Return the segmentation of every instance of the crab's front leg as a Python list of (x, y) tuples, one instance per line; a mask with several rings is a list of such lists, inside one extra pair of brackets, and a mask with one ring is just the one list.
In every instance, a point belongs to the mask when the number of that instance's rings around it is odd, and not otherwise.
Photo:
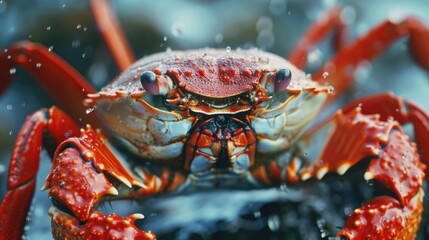
[(143, 218), (142, 214), (138, 213), (125, 217), (114, 214), (104, 215), (96, 209), (104, 201), (112, 201), (120, 199), (135, 199), (163, 192), (172, 190), (184, 182), (185, 178), (182, 174), (165, 168), (157, 175), (152, 174), (142, 166), (136, 167), (132, 171), (128, 169), (111, 148), (100, 133), (88, 126), (86, 130), (82, 130), (80, 138), (71, 138), (63, 142), (56, 151), (51, 171), (47, 178), (45, 188), (50, 188), (49, 194), (53, 203), (49, 213), (52, 218), (52, 231), (55, 238), (61, 239), (65, 238), (78, 239), (156, 239), (153, 233), (140, 230), (134, 224), (134, 220)]
[[(119, 160), (119, 156), (115, 154), (99, 132), (94, 131), (90, 126), (80, 134), (80, 138), (71, 138), (62, 143), (57, 150), (54, 159), (53, 166), (47, 180), (45, 187), (50, 189), (49, 193), (54, 203), (49, 211), (52, 220), (54, 238), (89, 239), (155, 239), (154, 234), (140, 230), (134, 225), (134, 221), (143, 217), (139, 212), (124, 218), (115, 214), (104, 215), (97, 210), (97, 206), (104, 201), (112, 201), (120, 199), (135, 199), (173, 189), (182, 183), (185, 178), (179, 173), (163, 169), (158, 176), (151, 174), (143, 168), (139, 167), (131, 171)], [(138, 178), (135, 173), (140, 174)]]
[[(21, 239), (26, 220), (27, 214), (35, 188), (36, 176), (38, 169), (40, 157), (40, 152), (43, 142), (48, 146), (57, 145), (68, 137), (78, 136), (80, 130), (73, 121), (61, 111), (53, 106), (50, 110), (42, 109), (29, 116), (18, 134), (12, 155), (9, 169), (8, 178), (7, 193), (0, 205), (0, 239)], [(49, 135), (50, 144), (42, 140)]]
[[(413, 239), (418, 229), (421, 218), (423, 193), (422, 188), (425, 167), (421, 162), (415, 146), (403, 132), (399, 124), (395, 120), (380, 121), (378, 115), (363, 115), (360, 111), (360, 107), (346, 114), (340, 112), (328, 123), (304, 139), (300, 146), (308, 155), (312, 162), (306, 164), (300, 169), (295, 168), (290, 172), (297, 172), (298, 177), (302, 180), (314, 177), (321, 179), (327, 172), (335, 172), (342, 175), (353, 166), (365, 159), (371, 159), (363, 177), (366, 181), (375, 181), (391, 192), (393, 196), (387, 195), (380, 195), (370, 200), (354, 211), (352, 215), (347, 219), (342, 231), (337, 235), (351, 239)], [(327, 135), (329, 140), (324, 146), (322, 142)]]
[[(348, 106), (331, 118), (304, 136), (298, 144), (298, 148), (307, 154), (303, 156), (293, 156), (286, 161), (267, 161), (266, 164), (254, 170), (254, 176), (264, 182), (272, 184), (284, 182), (293, 183), (313, 178), (322, 179), (329, 171), (342, 175), (363, 160), (370, 159), (369, 164), (362, 178), (368, 181), (377, 181), (389, 191), (391, 195), (380, 195), (370, 200), (354, 211), (346, 221), (344, 228), (338, 235), (350, 239), (413, 239), (416, 233), (421, 219), (423, 194), (422, 185), (425, 167), (421, 160), (416, 147), (403, 132), (400, 124), (411, 122), (422, 137), (416, 138), (418, 146), (422, 148), (428, 144), (426, 137), (429, 133), (429, 117), (414, 104), (406, 102), (390, 94), (386, 94), (361, 100)], [(427, 156), (422, 154), (423, 160)], [(372, 107), (377, 103), (377, 108)], [(380, 114), (374, 113), (380, 110)]]
[[(53, 167), (47, 179), (46, 188), (51, 188), (50, 195), (53, 200), (53, 204), (49, 212), (52, 217), (53, 233), (56, 238), (65, 239), (97, 239), (101, 237), (107, 239), (154, 239), (154, 236), (139, 229), (133, 224), (134, 220), (143, 216), (139, 214), (134, 214), (125, 218), (114, 214), (105, 216), (96, 210), (96, 206), (105, 199), (132, 198), (155, 194), (164, 191), (173, 189), (184, 181), (184, 177), (178, 173), (172, 174), (168, 169), (163, 169), (158, 176), (151, 174), (142, 167), (134, 170), (141, 176), (137, 177), (123, 165), (100, 134), (89, 127), (85, 130), (80, 131), (76, 124), (65, 114), (55, 107), (50, 108), (39, 110), (28, 118), (20, 131), (15, 145), (9, 170), (8, 183), (8, 191), (0, 206), (0, 239), (21, 239), (35, 186), (35, 178), (37, 173), (42, 145), (51, 150), (53, 146), (57, 146), (62, 142), (54, 155)], [(116, 189), (117, 185), (126, 185), (120, 191)]]

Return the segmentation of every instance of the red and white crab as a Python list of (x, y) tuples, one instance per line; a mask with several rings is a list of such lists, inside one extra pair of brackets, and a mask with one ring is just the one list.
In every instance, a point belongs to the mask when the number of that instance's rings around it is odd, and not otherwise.
[[(352, 213), (337, 235), (348, 239), (413, 239), (421, 221), (425, 162), (429, 161), (429, 115), (415, 104), (389, 94), (382, 94), (352, 102), (325, 121), (308, 131), (309, 126), (320, 111), (351, 84), (358, 64), (363, 61), (371, 61), (402, 35), (410, 35), (410, 49), (418, 64), (429, 71), (429, 30), (413, 17), (399, 22), (384, 22), (353, 43), (345, 46), (341, 37), (345, 27), (340, 16), (340, 8), (332, 9), (325, 17), (311, 26), (287, 60), (264, 51), (206, 49), (168, 52), (152, 55), (135, 62), (105, 0), (92, 0), (91, 5), (95, 19), (122, 73), (110, 84), (97, 93), (83, 78), (57, 56), (42, 46), (29, 42), (17, 43), (0, 53), (0, 74), (2, 91), (11, 80), (10, 69), (19, 66), (28, 70), (65, 110), (67, 114), (55, 107), (40, 110), (28, 117), (18, 136), (9, 169), (8, 191), (0, 207), (0, 239), (20, 239), (24, 224), (33, 193), (41, 146), (56, 147), (53, 157), (53, 165), (44, 187), (53, 201), (49, 214), (52, 218), (52, 234), (59, 239), (154, 239), (156, 235), (136, 228), (134, 221), (143, 217), (139, 212), (124, 218), (116, 214), (104, 215), (96, 209), (104, 201), (119, 199), (136, 199), (174, 190), (185, 184), (197, 184), (202, 181), (243, 183), (256, 182), (268, 185), (293, 184), (313, 178), (321, 179), (328, 173), (344, 174), (351, 168), (363, 160), (369, 160), (363, 179), (378, 182), (392, 193), (370, 199)], [(309, 49), (333, 30), (338, 30), (338, 54), (311, 77), (300, 70), (304, 65)], [(80, 118), (96, 128), (105, 126), (111, 135), (124, 144), (135, 160), (131, 163), (123, 160), (129, 153), (123, 153), (99, 131), (88, 125), (83, 130), (72, 120)], [(412, 123), (415, 130), (415, 144), (404, 134), (401, 124)], [(57, 92), (56, 79), (61, 79), (65, 91)], [(99, 118), (92, 114), (85, 114), (87, 107), (96, 109)], [(43, 71), (35, 63), (44, 63)]]

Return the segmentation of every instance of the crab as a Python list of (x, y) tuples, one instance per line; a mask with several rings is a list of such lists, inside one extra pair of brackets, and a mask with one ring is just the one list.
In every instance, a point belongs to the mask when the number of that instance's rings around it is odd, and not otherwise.
[[(400, 22), (385, 21), (350, 45), (344, 45), (345, 24), (341, 17), (341, 8), (334, 8), (312, 25), (287, 59), (259, 50), (206, 49), (162, 52), (135, 61), (106, 0), (91, 0), (91, 9), (97, 24), (121, 72), (115, 80), (98, 92), (75, 71), (56, 55), (43, 46), (30, 42), (14, 44), (0, 53), (0, 74), (3, 91), (11, 80), (10, 69), (19, 66), (29, 71), (65, 110), (54, 107), (40, 110), (28, 117), (18, 135), (9, 168), (8, 191), (0, 206), (0, 239), (20, 239), (22, 234), (35, 186), (35, 181), (42, 145), (52, 154), (52, 167), (43, 188), (48, 189), (52, 204), (49, 213), (52, 219), (52, 235), (57, 239), (156, 239), (155, 233), (137, 228), (135, 221), (144, 217), (140, 212), (125, 217), (115, 214), (102, 214), (98, 208), (103, 202), (124, 199), (141, 199), (185, 188), (190, 185), (213, 186), (249, 184), (260, 186), (296, 185), (311, 179), (323, 180), (326, 175), (344, 175), (363, 162), (366, 168), (361, 177), (367, 181), (376, 182), (383, 188), (382, 194), (369, 199), (351, 213), (336, 236), (346, 239), (414, 239), (421, 220), (423, 208), (423, 183), (429, 156), (429, 115), (418, 105), (389, 93), (363, 98), (348, 104), (326, 120), (311, 126), (318, 114), (322, 111), (350, 86), (359, 63), (372, 60), (379, 55), (395, 40), (406, 35), (410, 36), (410, 49), (416, 62), (425, 70), (429, 70), (429, 45), (426, 40), (429, 36), (429, 29), (412, 16)], [(312, 76), (303, 72), (309, 49), (333, 30), (337, 30), (337, 54)], [(415, 143), (403, 132), (402, 124), (411, 123), (414, 127)], [(65, 91), (58, 92), (54, 82), (62, 78)], [(86, 122), (87, 126), (79, 126), (78, 122)], [(43, 71), (36, 63), (43, 63)]]

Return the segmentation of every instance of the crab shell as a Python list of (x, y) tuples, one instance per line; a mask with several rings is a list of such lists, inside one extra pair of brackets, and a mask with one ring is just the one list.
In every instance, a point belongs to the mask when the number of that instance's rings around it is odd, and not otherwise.
[[(257, 50), (199, 49), (201, 50), (163, 52), (145, 57), (138, 61), (97, 94), (90, 94), (84, 104), (89, 107), (95, 107), (98, 113), (108, 128), (134, 152), (147, 159), (166, 160), (176, 159), (182, 156), (183, 146), (187, 139), (188, 133), (195, 121), (197, 113), (209, 115), (221, 114), (230, 115), (245, 112), (251, 120), (255, 120), (252, 126), (258, 135), (258, 131), (265, 131), (267, 121), (282, 122), (277, 128), (285, 122), (286, 115), (294, 113), (294, 121), (303, 123), (292, 130), (301, 133), (305, 126), (314, 118), (327, 96), (333, 89), (328, 86), (321, 86), (316, 82), (312, 81), (310, 77), (283, 58), (273, 54)], [(199, 98), (216, 100), (234, 97), (244, 93), (253, 91), (257, 88), (270, 95), (268, 103), (262, 106), (233, 104), (223, 108), (214, 108), (207, 104), (201, 104), (180, 110), (172, 110), (165, 107), (162, 97), (154, 96), (144, 90), (140, 81), (140, 77), (144, 71), (152, 71), (158, 76), (168, 76), (174, 80), (173, 85), (181, 91)], [(283, 67), (291, 70), (292, 80), (285, 90), (275, 94), (273, 81), (269, 81), (270, 76)], [(271, 142), (278, 144), (285, 139), (288, 132), (274, 129), (275, 134), (263, 133), (257, 139), (271, 137), (269, 147), (273, 146)], [(279, 150), (275, 145), (272, 148)], [(294, 137), (300, 135), (293, 133)], [(262, 151), (267, 151), (264, 146)]]

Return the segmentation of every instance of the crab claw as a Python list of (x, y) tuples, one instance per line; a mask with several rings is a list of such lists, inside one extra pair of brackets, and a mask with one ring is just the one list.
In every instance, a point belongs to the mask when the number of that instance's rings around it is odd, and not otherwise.
[(359, 208), (355, 210), (347, 220), (343, 229), (337, 235), (351, 239), (413, 239), (418, 229), (423, 209), (423, 195), (422, 184), (424, 177), (424, 171), (425, 167), (421, 162), (415, 148), (407, 136), (400, 131), (394, 130), (390, 135), (389, 143), (384, 148), (380, 158), (371, 160), (365, 175), (366, 180), (377, 181), (392, 192), (393, 196), (382, 196), (372, 199)]
[(52, 234), (55, 239), (86, 239), (90, 240), (95, 239), (127, 239), (150, 240), (156, 239), (154, 234), (151, 232), (145, 232), (140, 230), (135, 226), (134, 221), (138, 219), (142, 219), (144, 215), (138, 214), (134, 214), (124, 218), (115, 214), (111, 214), (106, 216), (97, 211), (93, 211), (88, 217), (87, 221), (83, 224), (76, 218), (61, 211), (55, 207), (50, 207), (49, 214), (52, 218)]
[[(111, 199), (124, 198), (128, 191), (135, 190), (135, 187), (145, 188), (146, 186), (130, 173), (115, 156), (104, 142), (100, 134), (88, 127), (87, 131), (83, 129), (80, 138), (71, 138), (62, 143), (55, 154), (52, 169), (47, 178), (44, 188), (50, 188), (49, 194), (52, 199), (52, 205), (49, 211), (52, 221), (53, 234), (55, 238), (66, 239), (155, 239), (154, 234), (140, 230), (135, 226), (134, 221), (143, 218), (143, 214), (133, 214), (127, 217), (122, 217), (116, 214), (104, 215), (95, 208), (107, 197)], [(117, 185), (124, 185), (120, 195), (118, 190), (113, 186), (112, 181)]]
[(356, 209), (349, 218), (348, 218), (342, 231), (338, 233), (338, 236), (347, 238), (348, 239), (372, 239), (376, 240), (380, 239), (412, 239), (415, 235), (418, 229), (423, 209), (422, 204), (423, 192), (421, 189), (418, 194), (410, 201), (409, 205), (402, 207), (399, 201), (391, 197), (384, 196), (370, 200), (360, 208)]

